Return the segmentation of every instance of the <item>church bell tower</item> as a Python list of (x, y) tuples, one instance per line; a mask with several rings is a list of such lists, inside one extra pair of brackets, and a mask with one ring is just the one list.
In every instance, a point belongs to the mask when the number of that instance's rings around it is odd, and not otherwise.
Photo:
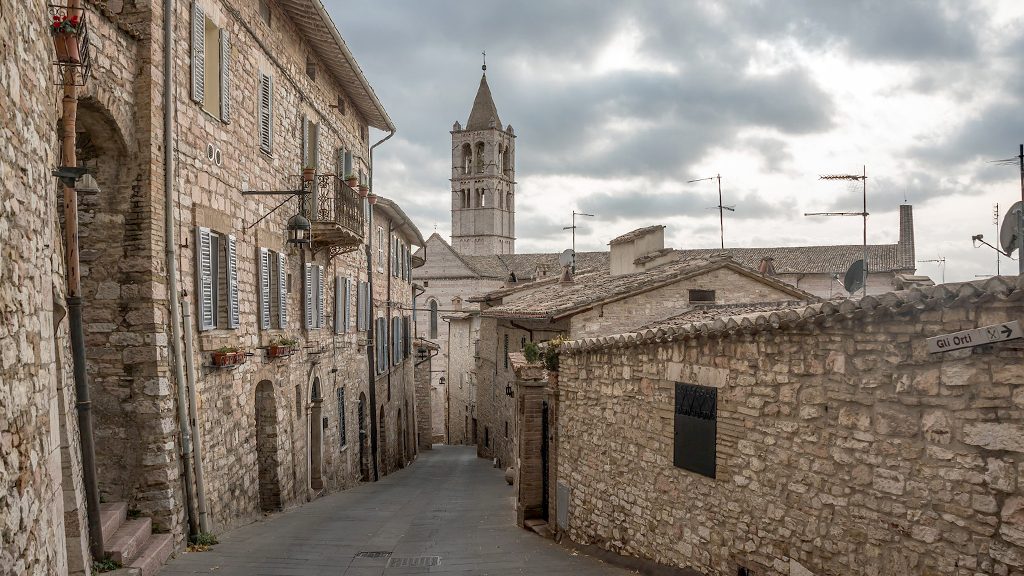
[(469, 118), (464, 128), (458, 121), (452, 128), (452, 245), (456, 252), (467, 255), (515, 254), (515, 136), (512, 126), (502, 126), (486, 80), (486, 64)]

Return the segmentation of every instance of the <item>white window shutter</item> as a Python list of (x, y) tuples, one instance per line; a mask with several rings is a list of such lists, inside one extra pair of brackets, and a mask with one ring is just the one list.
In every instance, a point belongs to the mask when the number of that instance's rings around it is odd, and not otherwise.
[(314, 328), (314, 314), (315, 310), (313, 301), (315, 293), (314, 287), (313, 268), (313, 264), (307, 263), (304, 266), (303, 284), (304, 290), (304, 321), (306, 330)]
[(230, 123), (231, 109), (231, 46), (228, 31), (225, 29), (220, 31), (220, 50), (221, 64), (220, 73), (221, 95), (221, 120), (225, 123)]
[(351, 279), (345, 277), (344, 282), (343, 307), (343, 327), (342, 332), (347, 332), (350, 326), (351, 314)]
[(273, 137), (273, 77), (261, 72), (260, 77), (259, 100), (259, 112), (258, 116), (259, 126), (259, 144), (262, 151), (267, 154), (272, 154), (273, 149), (272, 145)]
[(259, 308), (259, 316), (260, 328), (264, 330), (270, 329), (271, 325), (271, 279), (269, 249), (263, 248), (259, 248), (259, 295), (260, 299)]
[(213, 299), (213, 289), (212, 248), (210, 228), (196, 227), (196, 259), (197, 269), (196, 273), (199, 328), (200, 331), (209, 330), (215, 328), (215, 313)]
[(316, 311), (317, 315), (316, 322), (316, 328), (321, 329), (325, 328), (325, 286), (324, 275), (325, 267), (321, 265), (314, 265), (316, 280)]
[(286, 266), (286, 256), (278, 252), (278, 296), (279, 328), (286, 328), (288, 323), (288, 294)]
[(192, 99), (200, 104), (204, 103), (205, 90), (205, 14), (201, 6), (197, 3), (193, 3), (192, 10), (192, 60), (191, 64), (192, 84)]
[(342, 313), (343, 309), (343, 300), (344, 284), (343, 280), (340, 276), (336, 275), (335, 281), (334, 302), (334, 330), (335, 334), (341, 334), (343, 331), (343, 317)]
[(311, 166), (319, 172), (320, 150), (319, 128), (319, 124), (314, 123), (310, 126), (312, 142), (311, 151), (312, 156), (311, 160), (312, 162)]
[(228, 328), (234, 329), (239, 327), (240, 323), (239, 297), (238, 284), (237, 259), (236, 238), (232, 235), (227, 235), (227, 243), (226, 247), (227, 257), (227, 277), (228, 305)]

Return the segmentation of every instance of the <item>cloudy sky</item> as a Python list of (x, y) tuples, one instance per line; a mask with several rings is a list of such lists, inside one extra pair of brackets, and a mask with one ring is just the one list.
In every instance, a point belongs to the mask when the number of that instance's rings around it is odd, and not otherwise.
[[(517, 136), (517, 252), (559, 251), (570, 246), (568, 227), (573, 209), (597, 215), (578, 221), (577, 250), (600, 250), (614, 236), (640, 226), (665, 223), (668, 244), (679, 249), (718, 246), (717, 188), (712, 181), (688, 184), (688, 180), (721, 174), (724, 202), (737, 208), (725, 221), (725, 246), (767, 246), (860, 243), (861, 221), (853, 217), (804, 217), (804, 211), (860, 211), (860, 184), (820, 181), (820, 174), (868, 171), (868, 238), (871, 243), (894, 243), (898, 236), (898, 207), (905, 199), (914, 205), (918, 260), (945, 258), (947, 282), (996, 273), (995, 251), (971, 247), (973, 233), (994, 241), (993, 204), (1000, 203), (1001, 216), (1021, 195), (1018, 169), (989, 162), (1014, 156), (1024, 139), (1024, 76), (1019, 73), (1024, 46), (1024, 2), (875, 0), (832, 2), (813, 0), (724, 2), (663, 0), (574, 1), (324, 0), (327, 7), (398, 128), (396, 136), (376, 150), (376, 190), (399, 201), (427, 236), (435, 229), (447, 238), (450, 231), (450, 130), (454, 121), (466, 122), (480, 78), (481, 50), (487, 50), (487, 75), (502, 122), (514, 126)], [(941, 279), (940, 265), (922, 261), (918, 272)], [(1017, 263), (1003, 258), (1003, 271), (1016, 272)]]

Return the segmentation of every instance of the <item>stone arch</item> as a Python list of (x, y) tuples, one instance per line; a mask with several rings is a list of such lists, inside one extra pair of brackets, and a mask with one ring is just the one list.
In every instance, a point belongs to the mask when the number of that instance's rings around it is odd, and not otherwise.
[(309, 428), (308, 442), (309, 484), (313, 490), (321, 490), (324, 486), (322, 474), (323, 470), (323, 438), (322, 411), (323, 399), (321, 383), (319, 376), (314, 376), (311, 386), (308, 424)]
[(471, 145), (468, 143), (464, 143), (461, 148), (461, 160), (460, 165), (462, 174), (465, 175), (470, 173), (472, 166), (472, 159), (473, 153)]
[(502, 152), (502, 161), (501, 163), (503, 174), (507, 175), (510, 177), (513, 170), (510, 146), (504, 146)]
[(272, 511), (281, 509), (281, 490), (279, 474), (278, 415), (276, 396), (273, 384), (270, 380), (262, 380), (257, 385), (255, 393), (255, 413), (256, 445), (260, 508), (264, 511)]
[(476, 143), (474, 152), (475, 160), (475, 173), (483, 173), (485, 164), (485, 154), (486, 148), (483, 140)]

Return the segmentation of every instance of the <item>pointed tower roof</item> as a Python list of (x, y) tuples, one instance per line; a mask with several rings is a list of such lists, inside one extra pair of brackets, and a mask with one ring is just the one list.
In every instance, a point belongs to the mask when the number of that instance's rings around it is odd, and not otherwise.
[(484, 73), (481, 78), (480, 83), (468, 121), (465, 129), (470, 131), (479, 130), (485, 130), (491, 128), (491, 120), (493, 119), (496, 128), (501, 129), (501, 123)]

